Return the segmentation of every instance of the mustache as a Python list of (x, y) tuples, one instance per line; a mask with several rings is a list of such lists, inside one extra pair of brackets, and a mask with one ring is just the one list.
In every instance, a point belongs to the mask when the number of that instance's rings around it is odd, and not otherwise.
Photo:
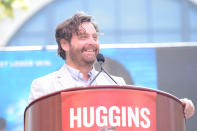
[(84, 51), (86, 51), (90, 49), (92, 49), (94, 51), (98, 51), (99, 50), (97, 46), (93, 45), (87, 45), (88, 46), (84, 46), (82, 49), (82, 53)]

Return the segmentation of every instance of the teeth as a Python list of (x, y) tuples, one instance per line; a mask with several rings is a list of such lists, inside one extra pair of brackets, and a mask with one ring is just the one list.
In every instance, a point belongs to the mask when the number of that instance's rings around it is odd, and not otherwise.
[(88, 49), (87, 52), (93, 52), (95, 50), (91, 49)]

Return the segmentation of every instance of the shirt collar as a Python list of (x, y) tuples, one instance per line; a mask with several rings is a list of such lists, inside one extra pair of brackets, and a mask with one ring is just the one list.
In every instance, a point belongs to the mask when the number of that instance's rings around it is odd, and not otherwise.
[[(83, 74), (78, 70), (66, 64), (65, 65), (66, 69), (68, 70), (72, 77), (76, 80), (83, 79)], [(96, 77), (96, 71), (93, 65), (92, 71), (91, 69), (89, 73), (88, 73), (90, 77), (89, 80), (90, 82), (94, 77), (95, 75)]]

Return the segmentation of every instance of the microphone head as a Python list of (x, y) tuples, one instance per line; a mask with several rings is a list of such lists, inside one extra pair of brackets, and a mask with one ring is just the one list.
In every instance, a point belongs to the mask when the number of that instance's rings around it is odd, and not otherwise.
[(99, 55), (98, 53), (96, 57), (98, 62), (100, 62), (104, 63), (105, 61), (105, 59), (103, 55), (99, 53)]

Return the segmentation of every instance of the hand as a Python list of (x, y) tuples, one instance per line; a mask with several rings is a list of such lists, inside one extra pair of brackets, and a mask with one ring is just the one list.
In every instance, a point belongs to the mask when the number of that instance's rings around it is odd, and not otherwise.
[(192, 117), (193, 116), (195, 112), (195, 108), (194, 105), (191, 100), (190, 100), (186, 98), (182, 99), (180, 99), (181, 101), (185, 106), (184, 113), (185, 113), (185, 117), (188, 118)]

